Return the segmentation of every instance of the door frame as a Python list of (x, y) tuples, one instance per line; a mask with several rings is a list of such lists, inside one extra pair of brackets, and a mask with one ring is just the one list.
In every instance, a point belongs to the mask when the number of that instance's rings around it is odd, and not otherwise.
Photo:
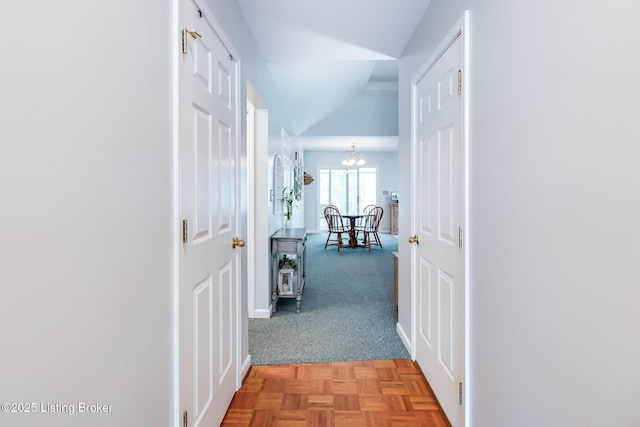
[[(242, 138), (243, 131), (242, 122), (241, 74), (242, 61), (238, 52), (211, 10), (199, 0), (172, 0), (172, 63), (172, 115), (173, 119), (172, 140), (172, 212), (173, 216), (172, 233), (173, 250), (171, 254), (173, 270), (172, 280), (173, 284), (172, 295), (172, 367), (173, 373), (172, 396), (173, 408), (171, 425), (178, 427), (183, 425), (181, 408), (180, 343), (181, 312), (180, 287), (180, 250), (182, 243), (182, 228), (180, 212), (180, 158), (181, 96), (180, 87), (181, 69), (180, 65), (182, 56), (180, 38), (183, 26), (183, 17), (182, 12), (188, 3), (192, 3), (199, 8), (233, 58), (236, 64), (234, 72), (236, 80), (235, 96), (236, 108), (235, 114), (236, 126), (235, 138), (237, 146), (236, 153), (236, 199), (236, 229), (237, 233), (247, 230), (247, 213), (242, 211), (242, 180), (241, 157), (243, 150), (241, 144), (246, 143)], [(240, 251), (235, 251), (237, 285), (234, 297), (236, 306), (232, 308), (236, 324), (235, 333), (235, 344), (236, 370), (234, 374), (236, 391), (241, 385), (245, 371), (249, 370), (250, 359), (242, 361), (242, 338), (249, 333), (244, 333), (247, 325), (242, 316), (242, 284), (247, 278), (247, 266), (241, 262), (242, 258)]]
[[(411, 80), (411, 200), (416, 200), (417, 192), (415, 173), (417, 166), (415, 149), (416, 145), (415, 137), (416, 111), (415, 107), (416, 91), (417, 85), (453, 42), (460, 36), (463, 50), (461, 67), (462, 75), (462, 121), (461, 128), (462, 134), (463, 166), (462, 170), (463, 194), (462, 206), (464, 218), (463, 235), (463, 298), (464, 302), (463, 343), (464, 384), (463, 388), (464, 426), (471, 418), (471, 393), (470, 356), (471, 351), (470, 332), (470, 253), (469, 188), (469, 83), (470, 79), (469, 54), (469, 23), (470, 13), (467, 9), (441, 41)], [(415, 260), (416, 247), (410, 244), (411, 324), (411, 358), (416, 361), (418, 316), (417, 299), (417, 278)], [(411, 202), (410, 215), (411, 236), (416, 234), (416, 205)]]

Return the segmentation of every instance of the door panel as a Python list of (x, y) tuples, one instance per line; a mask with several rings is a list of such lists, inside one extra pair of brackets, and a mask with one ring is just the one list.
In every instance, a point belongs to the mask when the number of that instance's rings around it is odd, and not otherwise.
[(220, 384), (227, 378), (233, 365), (233, 314), (232, 310), (233, 298), (233, 284), (232, 265), (229, 263), (222, 267), (219, 274), (219, 286), (217, 298), (220, 304), (216, 307), (218, 315), (217, 323), (219, 328), (215, 337), (216, 347), (219, 352), (217, 359), (219, 363), (216, 369), (216, 377)]
[(233, 159), (233, 152), (235, 147), (231, 138), (232, 135), (229, 127), (219, 122), (217, 128), (218, 139), (220, 142), (216, 155), (217, 162), (214, 164), (215, 178), (214, 182), (218, 184), (214, 191), (217, 196), (217, 230), (219, 234), (229, 233), (233, 225), (232, 220), (235, 214), (234, 209), (235, 205), (234, 200), (235, 190), (234, 186), (235, 168), (235, 163)]
[(195, 330), (195, 342), (194, 342), (196, 358), (195, 366), (196, 372), (197, 384), (195, 400), (197, 410), (196, 415), (200, 413), (204, 413), (210, 404), (214, 392), (213, 385), (213, 372), (211, 363), (213, 359), (212, 351), (213, 347), (212, 339), (213, 335), (211, 319), (209, 317), (212, 312), (212, 293), (213, 281), (211, 275), (205, 280), (197, 285), (194, 290), (194, 319), (196, 319)]
[(187, 53), (182, 55), (180, 74), (180, 217), (187, 221), (186, 242), (181, 245), (180, 258), (180, 398), (183, 411), (188, 412), (189, 426), (206, 426), (219, 425), (237, 388), (237, 327), (239, 255), (232, 249), (231, 241), (237, 235), (237, 143), (236, 66), (224, 45), (206, 19), (201, 17), (191, 2), (184, 2), (184, 26), (201, 37), (188, 37)]
[(213, 157), (211, 152), (212, 146), (211, 121), (212, 120), (211, 113), (201, 109), (201, 107), (194, 105), (193, 112), (196, 136), (193, 140), (195, 157), (198, 160), (195, 165), (195, 187), (196, 193), (195, 202), (194, 240), (194, 244), (198, 244), (211, 238), (212, 236), (211, 229), (212, 209), (213, 203), (211, 187), (211, 179), (210, 172), (212, 169), (211, 160)]
[[(417, 207), (419, 224), (419, 230), (423, 233), (430, 235), (432, 232), (432, 212), (429, 207), (429, 203), (431, 199), (432, 189), (432, 185), (429, 174), (424, 174), (420, 172), (419, 178), (416, 182), (418, 188), (417, 193), (421, 196), (416, 199), (416, 203), (422, 203)], [(418, 149), (420, 154), (418, 158), (419, 162), (417, 169), (421, 171), (429, 170), (431, 163), (432, 140), (430, 138), (425, 140), (420, 139)]]
[(432, 321), (431, 304), (430, 299), (432, 294), (431, 285), (431, 264), (425, 258), (419, 258), (420, 268), (418, 278), (418, 282), (422, 285), (418, 287), (418, 305), (422, 309), (418, 311), (419, 321), (419, 338), (427, 347), (432, 348)]
[(464, 377), (464, 288), (463, 251), (459, 244), (458, 232), (464, 221), (463, 201), (462, 114), (462, 101), (458, 89), (457, 79), (461, 64), (461, 37), (457, 38), (417, 84), (414, 89), (414, 151), (416, 158), (413, 174), (416, 192), (414, 226), (420, 242), (415, 248), (413, 263), (415, 269), (417, 303), (416, 304), (418, 328), (416, 336), (416, 358), (452, 425), (456, 427), (463, 424), (462, 408), (459, 404), (459, 385)]
[(446, 127), (438, 131), (438, 148), (437, 152), (438, 158), (438, 175), (437, 179), (438, 191), (438, 221), (439, 239), (446, 244), (453, 245), (453, 225), (455, 220), (453, 217), (454, 213), (452, 204), (454, 199), (453, 190), (453, 179), (452, 175), (453, 171), (452, 159), (453, 143), (453, 134), (452, 123), (447, 123)]
[(455, 338), (453, 329), (454, 295), (454, 281), (456, 280), (441, 269), (438, 273), (438, 307), (437, 311), (438, 317), (438, 358), (445, 372), (451, 379), (455, 379), (454, 368), (453, 346)]

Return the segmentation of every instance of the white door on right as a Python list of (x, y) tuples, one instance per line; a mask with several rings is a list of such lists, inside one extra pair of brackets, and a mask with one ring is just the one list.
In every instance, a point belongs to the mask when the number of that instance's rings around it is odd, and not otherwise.
[(464, 377), (464, 255), (462, 247), (462, 227), (464, 223), (464, 168), (462, 122), (463, 113), (459, 82), (462, 59), (462, 36), (458, 37), (415, 85), (413, 98), (414, 132), (413, 140), (415, 196), (413, 222), (419, 242), (413, 251), (412, 264), (416, 289), (416, 359), (453, 427), (463, 426), (464, 417), (461, 395), (462, 382)]

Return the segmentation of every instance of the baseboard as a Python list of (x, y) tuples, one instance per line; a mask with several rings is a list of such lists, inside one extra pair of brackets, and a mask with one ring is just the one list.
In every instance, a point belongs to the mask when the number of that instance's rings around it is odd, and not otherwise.
[(252, 318), (265, 318), (267, 319), (271, 317), (271, 307), (267, 308), (269, 309), (260, 309), (254, 310)]
[(240, 378), (241, 380), (241, 384), (242, 384), (248, 373), (251, 366), (251, 356), (247, 355), (246, 359), (242, 365)]
[(399, 322), (397, 323), (396, 324), (396, 330), (404, 345), (407, 350), (411, 356), (412, 358), (413, 356), (413, 347), (411, 343), (411, 341), (406, 334), (403, 329)]

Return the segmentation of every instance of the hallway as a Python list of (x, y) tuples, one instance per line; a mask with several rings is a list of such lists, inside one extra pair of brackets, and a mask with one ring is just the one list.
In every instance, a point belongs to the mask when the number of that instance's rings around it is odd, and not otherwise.
[(398, 241), (395, 236), (380, 234), (383, 246), (369, 251), (365, 248), (347, 248), (338, 252), (335, 246), (324, 249), (327, 232), (307, 234), (306, 271), (306, 284), (302, 293), (301, 312), (296, 314), (295, 299), (280, 299), (277, 303), (277, 311), (268, 319), (249, 319), (249, 350), (252, 365), (272, 365), (276, 364), (394, 359), (408, 358), (409, 354), (396, 330), (397, 314), (394, 303), (394, 264), (392, 252), (397, 250)]

